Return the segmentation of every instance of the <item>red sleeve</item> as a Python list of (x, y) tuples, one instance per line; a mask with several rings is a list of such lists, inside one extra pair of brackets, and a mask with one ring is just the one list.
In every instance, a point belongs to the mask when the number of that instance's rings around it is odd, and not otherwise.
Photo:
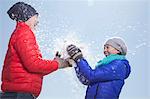
[(58, 69), (58, 62), (54, 60), (48, 60), (42, 59), (42, 55), (41, 54), (34, 35), (31, 31), (28, 30), (24, 33), (17, 33), (19, 34), (16, 39), (15, 46), (16, 51), (18, 54), (24, 67), (26, 68), (28, 72), (39, 73), (40, 73), (45, 75), (50, 73)]

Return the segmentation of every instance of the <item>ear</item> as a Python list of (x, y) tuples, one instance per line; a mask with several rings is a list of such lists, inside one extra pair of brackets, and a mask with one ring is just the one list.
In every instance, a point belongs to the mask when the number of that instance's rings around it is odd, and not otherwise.
[(116, 50), (116, 54), (120, 54), (122, 53), (118, 50)]

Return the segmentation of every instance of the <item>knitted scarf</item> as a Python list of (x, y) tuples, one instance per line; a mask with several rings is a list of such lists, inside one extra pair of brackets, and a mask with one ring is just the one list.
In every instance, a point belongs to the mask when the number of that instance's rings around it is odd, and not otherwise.
[(97, 62), (97, 63), (96, 67), (100, 67), (100, 66), (108, 64), (114, 60), (121, 60), (126, 59), (124, 55), (112, 54), (110, 54), (110, 55)]

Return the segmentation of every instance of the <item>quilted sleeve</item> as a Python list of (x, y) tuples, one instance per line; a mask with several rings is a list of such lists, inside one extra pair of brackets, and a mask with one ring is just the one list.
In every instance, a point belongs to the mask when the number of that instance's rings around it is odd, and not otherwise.
[(24, 67), (28, 72), (39, 73), (43, 74), (45, 75), (50, 73), (58, 69), (58, 62), (54, 60), (48, 60), (42, 59), (42, 55), (41, 54), (34, 35), (32, 32), (32, 31), (27, 30), (23, 33), (21, 33), (22, 31), (19, 33), (17, 34), (19, 34), (16, 39), (15, 46), (16, 51)]
[(125, 67), (123, 63), (120, 62), (122, 61), (116, 61), (109, 64), (105, 66), (99, 68), (93, 69), (91, 69), (91, 68), (85, 59), (81, 59), (78, 63), (77, 61), (77, 65), (79, 68), (79, 70), (85, 78), (89, 80), (90, 83), (96, 83), (94, 82), (105, 81), (116, 80), (123, 79), (121, 80), (125, 79), (125, 76), (126, 72), (125, 74), (126, 71), (124, 67)]
[(85, 77), (83, 76), (85, 75), (81, 75), (83, 74), (79, 71), (79, 67), (75, 67), (76, 75), (80, 82), (85, 85), (89, 85), (90, 84), (89, 80)]

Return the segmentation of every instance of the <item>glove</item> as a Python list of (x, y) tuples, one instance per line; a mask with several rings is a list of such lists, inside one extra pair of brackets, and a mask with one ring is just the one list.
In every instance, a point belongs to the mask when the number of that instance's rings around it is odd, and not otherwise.
[(69, 59), (64, 59), (59, 57), (61, 57), (61, 54), (58, 53), (60, 52), (56, 52), (56, 54), (54, 60), (55, 60), (59, 63), (58, 68), (61, 69), (68, 67), (72, 67), (73, 66), (69, 63)]
[(72, 44), (66, 47), (68, 48), (66, 49), (69, 56), (76, 62), (77, 62), (77, 60), (82, 58), (83, 56), (81, 50), (77, 47), (74, 45)]

